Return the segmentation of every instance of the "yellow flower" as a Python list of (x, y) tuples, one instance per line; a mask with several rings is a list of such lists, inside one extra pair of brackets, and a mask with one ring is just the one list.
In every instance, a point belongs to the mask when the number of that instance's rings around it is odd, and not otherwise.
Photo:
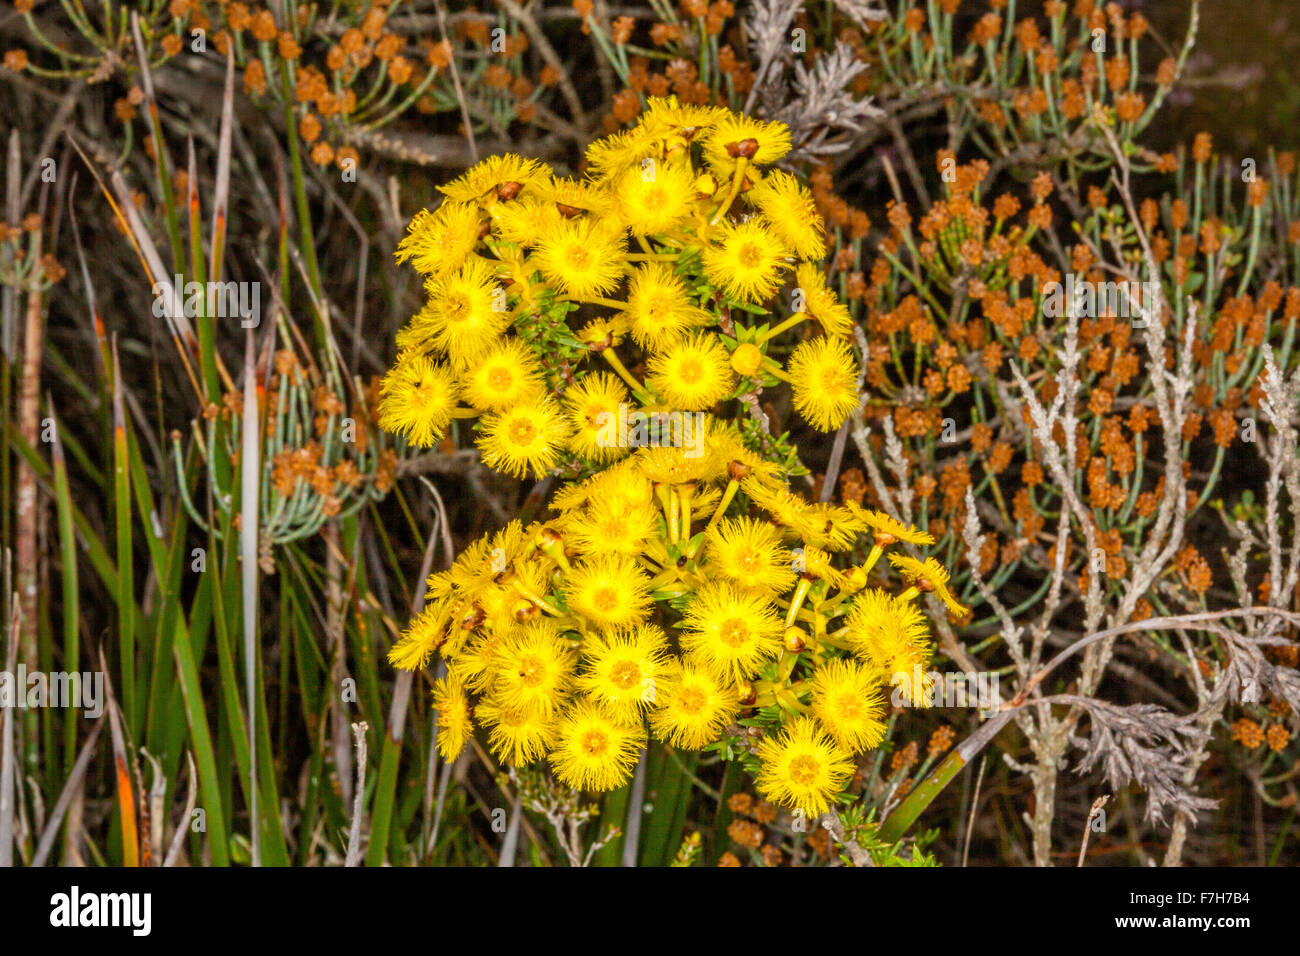
[(567, 178), (554, 177), (538, 190), (545, 201), (554, 207), (563, 218), (568, 219), (582, 213), (586, 213), (597, 218), (608, 216), (614, 208), (614, 197), (608, 192), (603, 183), (590, 180), (578, 180)]
[(746, 480), (742, 482), (742, 487), (757, 507), (767, 512), (775, 523), (793, 532), (799, 537), (803, 537), (805, 532), (811, 532), (816, 529), (816, 522), (810, 523), (806, 517), (810, 507), (809, 502), (783, 484), (779, 484), (774, 480)]
[[(848, 641), (855, 654), (874, 669), (877, 675), (892, 683), (905, 677), (913, 704), (923, 700), (925, 674), (929, 667), (932, 652), (928, 637), (928, 626), (922, 611), (911, 602), (902, 600), (878, 589), (867, 589), (855, 597), (847, 618)], [(918, 673), (922, 675), (922, 681), (914, 680)]]
[(853, 328), (853, 322), (849, 311), (827, 285), (825, 277), (820, 268), (810, 263), (800, 263), (796, 269), (796, 285), (802, 294), (804, 310), (821, 325), (828, 336), (843, 337), (850, 335)]
[(710, 106), (682, 104), (674, 94), (666, 97), (649, 97), (640, 121), (641, 125), (652, 130), (668, 129), (692, 139), (699, 132), (715, 125), (728, 111), (722, 108)]
[(614, 191), (619, 215), (624, 223), (634, 235), (649, 236), (667, 232), (687, 219), (694, 210), (694, 177), (688, 167), (671, 162), (662, 162), (647, 158), (640, 166), (628, 170), (619, 177)]
[(947, 586), (949, 579), (949, 571), (933, 557), (921, 561), (902, 555), (890, 554), (890, 561), (894, 568), (907, 578), (912, 579), (919, 589), (933, 591), (954, 615), (959, 617), (965, 615), (968, 609), (955, 598)]
[(569, 441), (569, 448), (578, 455), (596, 462), (608, 461), (626, 454), (629, 449), (619, 446), (618, 426), (620, 406), (625, 406), (628, 400), (627, 390), (613, 373), (587, 373), (564, 392), (563, 403), (572, 431)]
[(795, 406), (805, 420), (820, 430), (829, 432), (838, 429), (859, 404), (856, 363), (848, 347), (841, 341), (826, 337), (819, 337), (799, 343), (790, 359), (787, 371), (793, 383), (793, 398)]
[(632, 273), (627, 296), (625, 316), (629, 324), (632, 338), (644, 348), (663, 348), (691, 328), (708, 324), (712, 321), (710, 315), (690, 301), (685, 284), (666, 264), (653, 262), (639, 267)]
[(786, 724), (779, 738), (768, 737), (759, 742), (758, 755), (762, 765), (755, 782), (758, 790), (767, 800), (801, 811), (811, 817), (818, 817), (829, 809), (833, 798), (842, 791), (854, 772), (852, 757), (833, 742), (811, 717), (799, 717)]
[(670, 343), (663, 351), (652, 356), (648, 364), (648, 384), (676, 410), (697, 411), (708, 409), (727, 395), (734, 386), (734, 376), (729, 364), (729, 355), (716, 336), (709, 333), (702, 333)]
[(619, 495), (605, 492), (594, 495), (582, 513), (574, 517), (571, 526), (573, 542), (580, 551), (590, 554), (617, 554), (634, 557), (641, 553), (645, 544), (656, 532), (657, 512), (646, 504), (628, 499)]
[(448, 352), (454, 362), (463, 367), (480, 358), (510, 322), (505, 291), (498, 283), (488, 263), (479, 258), (468, 260), (460, 271), (430, 285), (430, 301), (411, 326), (427, 328), (435, 346)]
[(469, 169), (460, 177), (445, 185), (437, 188), (451, 199), (463, 202), (509, 200), (518, 195), (522, 189), (539, 186), (545, 182), (550, 173), (549, 169), (537, 160), (523, 158), (512, 153), (488, 157)]
[(405, 436), (411, 444), (421, 447), (431, 446), (444, 434), (457, 403), (457, 386), (451, 370), (422, 355), (408, 353), (399, 357), (397, 364), (383, 376), (377, 422), (382, 428)]
[(704, 154), (707, 161), (716, 171), (728, 174), (734, 169), (737, 159), (743, 157), (758, 165), (770, 164), (783, 157), (791, 147), (790, 131), (785, 124), (778, 122), (766, 122), (736, 113), (726, 113), (707, 133), (704, 140)]
[(570, 607), (600, 628), (617, 629), (633, 627), (644, 620), (651, 604), (649, 579), (631, 558), (618, 555), (594, 555), (567, 575), (565, 593)]
[(390, 663), (401, 670), (415, 670), (424, 665), (434, 650), (442, 644), (448, 619), (446, 602), (436, 602), (426, 606), (417, 616), (412, 619), (405, 632), (389, 651), (387, 656)]
[(667, 154), (679, 154), (706, 128), (713, 125), (727, 111), (712, 107), (680, 104), (674, 95), (664, 98), (649, 98), (637, 126), (629, 131), (615, 133), (589, 144), (586, 157), (591, 172), (605, 177), (614, 178), (648, 158), (661, 159)]
[(427, 600), (443, 600), (451, 595), (453, 587), (448, 570), (431, 573), (426, 580), (427, 591), (425, 596)]
[(446, 201), (434, 212), (424, 209), (413, 218), (408, 227), (408, 233), (397, 246), (396, 259), (400, 264), (410, 260), (418, 271), (427, 276), (438, 276), (460, 267), (478, 243), (480, 223), (479, 212), (473, 205)]
[(716, 741), (739, 713), (740, 705), (734, 684), (719, 679), (705, 669), (689, 661), (673, 663), (667, 677), (656, 686), (655, 708), (651, 714), (651, 725), (656, 737), (682, 749), (698, 750)]
[[(479, 613), (476, 607), (461, 598), (447, 600), (447, 628), (444, 642), (439, 649), (441, 655), (449, 666), (465, 651), (471, 640), (477, 633), (475, 629), (479, 626)], [(492, 648), (483, 648), (485, 665), (489, 660), (495, 648), (494, 643)], [(473, 689), (480, 690), (482, 685), (473, 684)]]
[(673, 485), (710, 480), (725, 472), (725, 464), (713, 453), (714, 447), (712, 437), (716, 427), (714, 419), (706, 418), (702, 424), (689, 416), (683, 416), (680, 430), (670, 419), (660, 426), (662, 432), (666, 431), (674, 435), (681, 433), (681, 444), (644, 445), (638, 448), (633, 459), (638, 472), (652, 481)]
[[(485, 536), (477, 539), (467, 546), (456, 559), (449, 573), (451, 585), (471, 599), (477, 599), (479, 591), (495, 581), (498, 575), (507, 568), (516, 555), (501, 548), (498, 542), (502, 535), (508, 535), (510, 539), (522, 534), (518, 521), (513, 521), (494, 538)], [(512, 543), (511, 548), (518, 547)]]
[(621, 231), (613, 231), (606, 226), (585, 218), (557, 222), (543, 236), (534, 253), (536, 264), (544, 276), (570, 295), (579, 298), (601, 296), (612, 291), (617, 287), (625, 269), (626, 238)]
[(877, 538), (884, 537), (922, 546), (934, 544), (934, 539), (932, 535), (902, 522), (883, 512), (863, 510), (849, 503), (850, 510), (859, 511), (869, 527), (875, 531)]
[(477, 442), (484, 463), (490, 467), (517, 477), (526, 477), (530, 471), (539, 478), (559, 461), (560, 450), (568, 438), (568, 429), (559, 407), (547, 397), (539, 403), (518, 405), (501, 412), (484, 415), (482, 429)]
[(771, 525), (746, 517), (724, 519), (707, 531), (707, 572), (718, 574), (742, 588), (771, 595), (788, 590), (795, 582), (791, 553), (782, 546), (779, 532)]
[(884, 737), (885, 727), (883, 720), (884, 700), (879, 691), (881, 677), (852, 660), (835, 659), (828, 661), (816, 670), (813, 675), (811, 710), (835, 742), (845, 749), (857, 753), (876, 747)]
[(545, 201), (533, 193), (516, 202), (501, 205), (493, 209), (494, 227), (499, 238), (525, 248), (535, 245), (538, 239), (561, 220), (561, 216), (554, 203)]
[(630, 778), (646, 740), (646, 734), (640, 723), (623, 722), (598, 706), (580, 701), (559, 721), (553, 748), (548, 756), (548, 760), (559, 779), (570, 787), (588, 791), (607, 791), (620, 787)]
[[(496, 675), (497, 655), (504, 645), (505, 637), (501, 634), (494, 632), (476, 636), (453, 658), (447, 657), (449, 672), (456, 673), (474, 692), (483, 692), (489, 687)], [(480, 724), (485, 726), (483, 704), (481, 700), (475, 711)], [(457, 624), (453, 623), (452, 632), (461, 630)], [(527, 715), (520, 711), (520, 718)]]
[(558, 490), (551, 501), (552, 511), (565, 512), (583, 507), (589, 501), (601, 495), (623, 497), (631, 503), (639, 502), (651, 507), (653, 499), (650, 483), (638, 473), (630, 460), (626, 460), (596, 473), (584, 481)]
[(578, 342), (595, 351), (618, 345), (625, 337), (628, 330), (628, 324), (621, 312), (612, 316), (604, 315), (592, 317), (574, 334)]
[(577, 686), (594, 701), (608, 708), (618, 719), (629, 720), (637, 718), (643, 709), (656, 702), (658, 686), (665, 678), (668, 659), (665, 635), (657, 626), (647, 625), (630, 631), (589, 639), (583, 646), (585, 673), (577, 680)]
[(528, 616), (532, 614), (532, 604), (513, 585), (514, 581), (523, 577), (512, 570), (501, 575), (502, 584), (493, 583), (482, 589), (473, 604), (476, 614), (481, 613), (483, 617), (483, 627), (494, 632), (511, 633), (517, 628), (522, 615)]
[(646, 127), (638, 127), (632, 130), (617, 132), (589, 144), (586, 151), (586, 160), (592, 173), (608, 178), (616, 177), (631, 167), (637, 166), (655, 150), (658, 142)]
[(484, 357), (467, 368), (462, 375), (461, 382), (465, 397), (475, 408), (501, 410), (517, 404), (535, 400), (542, 391), (541, 370), (532, 351), (518, 339), (501, 340), (490, 348)]
[(739, 430), (732, 426), (725, 429), (713, 429), (710, 434), (710, 446), (714, 451), (715, 458), (722, 463), (729, 477), (734, 477), (748, 493), (748, 489), (757, 485), (771, 485), (780, 482), (781, 468), (745, 446)]
[(561, 699), (570, 687), (576, 659), (568, 641), (561, 636), (556, 626), (547, 621), (525, 627), (507, 641), (494, 658), (496, 677), (492, 687), (493, 696), (508, 708), (519, 709), (549, 717), (560, 709)]
[(825, 257), (824, 223), (817, 211), (812, 195), (793, 175), (775, 169), (766, 175), (761, 183), (746, 194), (746, 198), (761, 210), (787, 245), (801, 258), (811, 260)]
[(717, 232), (719, 241), (706, 247), (703, 253), (703, 264), (708, 279), (735, 299), (748, 302), (760, 302), (768, 299), (778, 290), (780, 273), (790, 252), (764, 218), (757, 216), (738, 224), (723, 222)]
[(862, 516), (862, 510), (819, 502), (809, 504), (804, 512), (801, 532), (807, 544), (833, 551), (849, 551), (868, 526)]
[(489, 747), (498, 758), (514, 766), (522, 766), (532, 763), (545, 754), (554, 736), (556, 720), (543, 714), (520, 708), (509, 708), (490, 698), (480, 699), (475, 709), (475, 716), (483, 726), (489, 728)]
[(433, 694), (433, 704), (437, 714), (437, 745), (439, 753), (445, 760), (451, 761), (458, 757), (473, 733), (470, 703), (463, 684), (457, 675), (449, 674), (434, 683)]
[(810, 545), (802, 549), (801, 560), (801, 571), (809, 577), (824, 581), (833, 587), (839, 588), (844, 586), (845, 581), (843, 573), (833, 566), (831, 553)]
[(699, 587), (685, 612), (681, 642), (683, 650), (721, 679), (735, 679), (753, 676), (765, 662), (776, 656), (781, 646), (782, 622), (773, 606), (762, 596), (743, 591), (730, 584), (710, 582)]

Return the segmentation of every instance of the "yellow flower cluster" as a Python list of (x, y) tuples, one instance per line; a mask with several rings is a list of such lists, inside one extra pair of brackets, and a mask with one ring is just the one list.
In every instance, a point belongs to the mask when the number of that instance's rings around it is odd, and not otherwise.
[[(436, 650), (447, 666), (435, 689), (440, 751), (448, 760), (458, 755), (478, 725), (496, 757), (517, 766), (545, 757), (559, 779), (575, 788), (606, 791), (626, 783), (650, 735), (680, 749), (697, 750), (726, 737), (741, 717), (767, 715), (773, 728), (758, 746), (759, 788), (767, 798), (813, 815), (823, 813), (852, 776), (853, 756), (877, 745), (884, 735), (884, 690), (896, 674), (924, 674), (932, 655), (926, 619), (914, 599), (932, 590), (957, 613), (963, 610), (947, 589), (948, 573), (935, 561), (890, 554), (890, 562), (908, 585), (900, 594), (867, 585), (870, 572), (890, 546), (902, 541), (926, 545), (932, 538), (885, 515), (848, 504), (810, 503), (790, 490), (776, 468), (745, 448), (733, 426), (708, 417), (703, 453), (670, 446), (636, 448), (629, 457), (556, 494), (552, 519), (523, 527), (518, 521), (468, 547), (449, 570), (429, 578), (428, 604), (390, 653), (392, 663), (407, 670), (425, 665)], [(863, 562), (847, 569), (835, 567), (869, 533), (874, 543)], [(925, 688), (913, 683), (909, 690), (919, 703)]]
[[(685, 106), (670, 98), (651, 100), (637, 128), (596, 141), (588, 150), (588, 178), (560, 178), (540, 162), (509, 155), (490, 157), (441, 189), (447, 198), (437, 210), (420, 212), (398, 249), (398, 261), (410, 261), (426, 278), (427, 304), (398, 335), (399, 358), (382, 383), (379, 424), (421, 447), (437, 443), (455, 418), (480, 418), (476, 440), (486, 465), (514, 475), (543, 474), (570, 456), (600, 465), (626, 454), (608, 429), (619, 413), (700, 412), (763, 386), (790, 382), (795, 407), (810, 424), (827, 432), (838, 427), (859, 404), (859, 367), (850, 347), (853, 321), (815, 262), (825, 255), (824, 228), (808, 189), (782, 170), (760, 171), (791, 148), (788, 129), (717, 108)], [(546, 369), (539, 356), (552, 341), (572, 342), (580, 362), (597, 355), (607, 370)], [(768, 353), (776, 337), (811, 317), (820, 329), (781, 360)], [(793, 312), (777, 323), (763, 322), (790, 281)], [(644, 364), (645, 382), (629, 373), (629, 365)]]
[[(650, 737), (687, 751), (717, 744), (758, 768), (757, 787), (770, 799), (815, 815), (825, 811), (852, 778), (855, 757), (884, 738), (885, 688), (896, 674), (922, 675), (932, 656), (927, 622), (915, 599), (930, 590), (960, 613), (940, 564), (889, 554), (904, 588), (870, 587), (869, 576), (892, 544), (932, 544), (931, 536), (853, 504), (810, 503), (789, 488), (782, 466), (750, 450), (737, 426), (714, 416), (719, 404), (784, 380), (792, 385), (794, 406), (810, 424), (827, 431), (838, 428), (860, 404), (859, 370), (850, 346), (851, 318), (823, 278), (824, 232), (808, 191), (786, 172), (760, 170), (790, 149), (788, 129), (715, 108), (691, 107), (653, 99), (637, 127), (591, 145), (586, 180), (560, 179), (542, 164), (514, 156), (493, 157), (446, 186), (443, 206), (417, 217), (397, 253), (427, 276), (428, 304), (399, 335), (400, 357), (382, 385), (380, 423), (420, 446), (437, 442), (454, 418), (481, 417), (476, 442), (487, 465), (515, 475), (542, 474), (576, 459), (592, 476), (560, 485), (548, 521), (511, 525), (470, 545), (448, 569), (429, 578), (428, 603), (388, 655), (396, 667), (415, 670), (437, 653), (446, 667), (435, 685), (439, 751), (449, 760), (460, 754), (477, 727), (498, 759), (514, 766), (545, 759), (560, 781), (595, 792), (625, 785)], [(811, 317), (817, 327), (780, 362), (768, 352), (778, 337)], [(775, 323), (760, 322), (792, 279), (794, 311)], [(553, 346), (576, 360), (559, 374), (544, 360)], [(640, 382), (618, 353), (621, 346), (645, 373)], [(925, 688), (914, 682), (908, 690), (919, 703)], [(597, 355), (606, 370), (581, 367)]]

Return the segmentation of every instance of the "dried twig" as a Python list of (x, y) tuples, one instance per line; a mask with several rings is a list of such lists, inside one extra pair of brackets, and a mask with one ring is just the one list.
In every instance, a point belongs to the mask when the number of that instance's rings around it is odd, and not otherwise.
[(361, 837), (366, 773), (368, 724), (362, 721), (352, 723), (351, 727), (356, 749), (356, 780), (345, 867), (359, 867), (361, 860)]

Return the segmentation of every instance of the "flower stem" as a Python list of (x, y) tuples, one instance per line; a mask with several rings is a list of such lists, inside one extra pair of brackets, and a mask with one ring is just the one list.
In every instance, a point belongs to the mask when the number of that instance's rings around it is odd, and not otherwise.
[(796, 587), (785, 621), (785, 628), (793, 625), (811, 586), (811, 580), (806, 577), (801, 577)]
[(612, 348), (605, 348), (599, 353), (624, 382), (637, 394), (646, 394), (645, 387), (628, 371)]
[(749, 160), (744, 156), (737, 158), (737, 166), (732, 178), (731, 184), (721, 204), (710, 221), (709, 225), (716, 225), (725, 214), (738, 194), (743, 183)]
[(774, 338), (797, 325), (808, 317), (807, 311), (794, 313), (786, 319), (757, 338), (756, 343), (760, 345), (767, 341)]
[(705, 531), (710, 531), (715, 527), (734, 498), (739, 488), (739, 482), (734, 479), (730, 479), (725, 489), (722, 497), (707, 525)]

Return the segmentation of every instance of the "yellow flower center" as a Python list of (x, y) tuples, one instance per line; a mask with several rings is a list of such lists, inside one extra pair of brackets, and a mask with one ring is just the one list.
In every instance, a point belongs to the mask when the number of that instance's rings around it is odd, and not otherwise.
[(840, 391), (848, 387), (847, 377), (839, 370), (828, 370), (823, 373), (821, 384), (824, 392), (831, 392)]
[(577, 270), (583, 270), (590, 267), (592, 258), (590, 252), (584, 247), (575, 245), (570, 247), (565, 256), (568, 265)]
[(536, 655), (529, 655), (520, 660), (519, 675), (522, 682), (531, 687), (536, 687), (545, 679), (546, 669), (544, 661)]
[(789, 769), (789, 776), (792, 782), (799, 786), (806, 787), (811, 786), (818, 777), (819, 765), (814, 757), (807, 755), (800, 755), (791, 761)]
[(616, 417), (616, 409), (607, 407), (603, 404), (598, 404), (594, 403), (586, 407), (584, 414), (585, 420), (590, 428), (595, 429), (603, 427), (603, 423), (601, 419), (602, 415), (609, 414)]
[(511, 443), (520, 446), (529, 446), (534, 443), (538, 435), (538, 430), (532, 422), (522, 419), (514, 421), (509, 427), (508, 432)]
[(753, 549), (748, 547), (743, 547), (736, 552), (735, 559), (736, 563), (740, 569), (752, 573), (759, 569), (762, 563), (760, 555)]
[(634, 661), (620, 661), (611, 668), (610, 675), (610, 681), (621, 690), (628, 690), (638, 685), (640, 678), (640, 668)]
[(747, 242), (741, 245), (737, 252), (737, 259), (741, 266), (748, 269), (757, 269), (763, 261), (763, 250), (757, 243)]
[(667, 320), (671, 314), (673, 303), (671, 299), (664, 295), (655, 295), (646, 301), (645, 310), (648, 316), (656, 321), (663, 322)]
[(694, 687), (687, 687), (680, 693), (678, 702), (681, 710), (692, 715), (700, 713), (705, 707), (707, 703), (707, 696), (701, 689)]
[(467, 296), (463, 294), (454, 294), (448, 297), (445, 311), (449, 321), (460, 323), (472, 318), (473, 310)]
[(863, 709), (861, 701), (853, 695), (844, 695), (838, 699), (835, 705), (835, 710), (840, 718), (847, 722), (857, 722), (863, 717)]
[(579, 743), (580, 749), (589, 755), (596, 756), (603, 754), (608, 749), (609, 739), (605, 732), (595, 729), (589, 729), (582, 734)]
[(503, 392), (510, 388), (513, 382), (513, 377), (508, 369), (500, 367), (489, 370), (487, 377), (487, 381), (490, 388), (499, 392)]
[(608, 586), (599, 587), (593, 592), (591, 602), (593, 607), (599, 612), (607, 613), (614, 609), (619, 604), (619, 596), (617, 590)]
[(731, 618), (724, 622), (719, 629), (719, 639), (725, 644), (733, 648), (739, 648), (747, 642), (749, 635), (748, 628), (743, 620), (736, 618)]
[(689, 358), (683, 360), (678, 366), (678, 377), (684, 382), (691, 384), (698, 382), (703, 376), (703, 368), (702, 363), (697, 359)]

